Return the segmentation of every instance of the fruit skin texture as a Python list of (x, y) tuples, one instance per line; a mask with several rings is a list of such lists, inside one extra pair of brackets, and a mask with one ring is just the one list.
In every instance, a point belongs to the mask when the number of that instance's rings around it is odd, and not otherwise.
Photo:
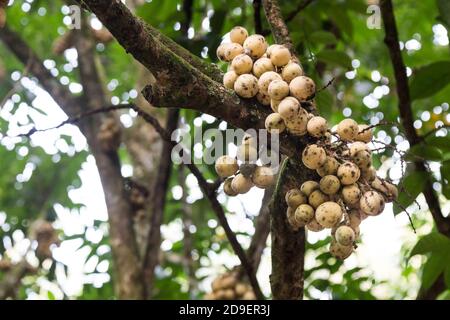
[(313, 96), (315, 93), (315, 84), (313, 80), (305, 76), (300, 76), (291, 80), (289, 84), (290, 91), (291, 95), (301, 101), (305, 101), (309, 98)]
[(268, 93), (272, 100), (273, 99), (280, 100), (286, 97), (289, 93), (289, 86), (286, 81), (280, 80), (274, 80), (269, 84), (268, 89)]
[(355, 183), (360, 177), (360, 170), (357, 165), (351, 162), (347, 161), (339, 166), (337, 173), (337, 175), (343, 185), (349, 185)]
[(281, 102), (281, 100), (270, 99), (270, 103), (271, 109), (274, 111), (272, 112), (278, 113), (278, 109), (279, 105)]
[(362, 151), (357, 152), (353, 159), (353, 160), (358, 167), (362, 169), (368, 169), (370, 168), (372, 163), (371, 160), (371, 154), (370, 152), (366, 150), (362, 150)]
[(269, 167), (262, 166), (258, 166), (252, 176), (252, 182), (258, 187), (263, 189), (268, 187), (274, 184), (275, 180), (275, 176), (271, 168)]
[(296, 99), (292, 97), (286, 97), (279, 103), (277, 108), (278, 112), (284, 120), (291, 120), (297, 117), (298, 117), (300, 109), (300, 104), (297, 99)]
[(253, 184), (252, 180), (247, 178), (241, 174), (237, 174), (233, 179), (231, 183), (231, 186), (233, 190), (239, 194), (244, 194), (248, 192), (253, 186)]
[(268, 131), (272, 134), (280, 133), (284, 131), (285, 129), (285, 125), (284, 121), (280, 115), (281, 114), (276, 113), (272, 113), (266, 118), (265, 122), (265, 126), (267, 130)]
[(244, 98), (251, 98), (255, 96), (258, 92), (258, 82), (257, 78), (252, 75), (248, 74), (244, 74), (239, 76), (236, 80), (234, 84), (234, 89), (236, 93), (240, 96)]
[(239, 168), (238, 164), (235, 158), (233, 158), (227, 155), (223, 155), (217, 159), (215, 165), (215, 169), (217, 173), (221, 178), (225, 178), (231, 176), (235, 174)]
[(251, 177), (254, 173), (256, 171), (257, 165), (253, 163), (244, 163), (239, 166), (239, 172), (243, 174), (246, 178), (251, 178)]
[(369, 149), (366, 143), (357, 141), (358, 142), (351, 143), (349, 147), (349, 152), (351, 157), (355, 157), (358, 152), (363, 151), (369, 151)]
[(326, 175), (321, 179), (319, 184), (320, 186), (320, 190), (324, 193), (328, 195), (331, 195), (336, 194), (339, 190), (341, 185), (339, 180), (336, 176), (332, 175)]
[(231, 178), (227, 178), (224, 182), (224, 186), (223, 187), (224, 193), (228, 195), (229, 196), (234, 196), (238, 195), (238, 193), (232, 189), (231, 183), (232, 183), (233, 178), (229, 177)]
[(339, 163), (334, 157), (328, 156), (327, 156), (324, 164), (316, 170), (318, 174), (322, 177), (326, 176), (327, 175), (336, 175), (337, 171), (339, 167)]
[(261, 93), (269, 94), (268, 92), (268, 88), (271, 82), (275, 80), (282, 80), (281, 76), (277, 73), (273, 71), (270, 71), (263, 74), (262, 74), (258, 81), (258, 87)]
[(295, 211), (295, 220), (299, 221), (303, 224), (305, 225), (312, 221), (314, 218), (314, 208), (307, 204), (300, 204)]
[(331, 228), (335, 225), (342, 219), (343, 213), (340, 205), (332, 201), (328, 201), (323, 203), (317, 208), (315, 213), (317, 222), (321, 225), (326, 228)]
[(259, 58), (266, 52), (267, 48), (267, 43), (263, 35), (254, 34), (246, 38), (243, 44), (245, 51), (248, 55), (254, 59), (258, 59)]
[(308, 168), (313, 170), (317, 169), (323, 165), (325, 163), (326, 159), (326, 154), (325, 150), (321, 147), (320, 147), (315, 144), (311, 144), (306, 147), (303, 151), (302, 156), (302, 161), (304, 165)]
[(376, 178), (372, 181), (371, 185), (373, 189), (381, 193), (385, 197), (387, 201), (391, 201), (395, 200), (398, 196), (398, 190), (396, 186), (386, 181), (384, 181), (378, 178)]
[(256, 96), (257, 100), (263, 105), (268, 106), (272, 103), (271, 102), (270, 96), (265, 94), (261, 92), (258, 92)]
[(344, 119), (339, 123), (337, 128), (337, 132), (340, 137), (341, 140), (346, 141), (350, 141), (355, 140), (356, 137), (359, 131), (358, 125), (355, 120), (351, 119)]
[(235, 26), (230, 32), (230, 40), (234, 43), (238, 43), (242, 46), (244, 42), (248, 36), (248, 32), (245, 28), (240, 26)]
[(361, 172), (361, 177), (369, 182), (373, 181), (376, 177), (376, 169), (372, 167), (371, 167), (367, 169), (362, 169)]
[(324, 229), (322, 225), (319, 224), (315, 218), (313, 218), (306, 226), (306, 228), (310, 231), (314, 232), (318, 232)]
[(226, 88), (234, 90), (234, 84), (239, 75), (234, 71), (229, 71), (225, 73), (223, 77), (223, 83)]
[(367, 143), (371, 142), (371, 141), (373, 137), (372, 129), (365, 130), (370, 126), (363, 124), (360, 125), (358, 125), (358, 133), (355, 139), (355, 140), (360, 141)]
[(307, 203), (307, 197), (298, 189), (292, 189), (287, 192), (285, 196), (285, 200), (288, 206), (294, 209), (295, 209), (299, 206)]
[(251, 72), (253, 66), (253, 62), (251, 58), (248, 55), (244, 54), (240, 54), (235, 57), (232, 61), (231, 65), (234, 71), (239, 75), (249, 73)]
[(225, 45), (223, 56), (225, 61), (230, 62), (238, 55), (244, 53), (244, 49), (240, 44), (234, 43), (230, 43)]
[(329, 196), (325, 194), (321, 191), (319, 190), (315, 190), (310, 194), (308, 198), (308, 202), (312, 207), (316, 209), (322, 204), (328, 201), (329, 201)]
[(288, 207), (286, 213), (287, 220), (293, 230), (297, 230), (305, 225), (301, 223), (301, 222), (295, 219), (295, 209)]
[(237, 152), (237, 159), (243, 162), (250, 163), (254, 163), (257, 161), (258, 157), (258, 151), (254, 146), (252, 143), (250, 144), (242, 144), (238, 147)]
[(256, 60), (253, 65), (253, 74), (257, 77), (259, 78), (263, 74), (270, 71), (274, 71), (275, 69), (270, 59), (268, 58), (261, 58), (257, 60)]
[(322, 117), (318, 116), (315, 116), (309, 120), (307, 126), (307, 130), (310, 135), (318, 138), (324, 136), (328, 129), (328, 125), (326, 120)]
[(333, 240), (330, 245), (330, 246), (329, 250), (331, 255), (338, 259), (343, 260), (349, 257), (353, 251), (353, 247), (351, 246), (344, 246), (340, 244)]
[(289, 83), (295, 78), (303, 75), (303, 71), (300, 65), (296, 63), (290, 62), (292, 63), (288, 63), (283, 69), (282, 72), (282, 76), (283, 80)]
[(358, 203), (361, 197), (361, 191), (357, 185), (358, 184), (353, 184), (345, 186), (344, 186), (341, 193), (342, 195), (343, 201), (348, 205), (354, 205)]
[(270, 52), (270, 57), (271, 61), (274, 65), (279, 67), (287, 65), (291, 59), (291, 55), (289, 49), (283, 46), (278, 46), (273, 48)]
[(340, 226), (336, 229), (335, 236), (336, 241), (341, 245), (345, 246), (349, 246), (352, 245), (355, 240), (355, 233), (353, 229), (351, 227), (343, 225), (344, 226)]
[(319, 189), (319, 183), (315, 181), (309, 180), (310, 181), (306, 181), (302, 184), (300, 189), (302, 193), (306, 195), (308, 197), (310, 196), (312, 192)]
[(360, 207), (362, 211), (366, 214), (370, 216), (374, 216), (378, 215), (384, 210), (385, 202), (383, 196), (379, 193), (375, 191), (368, 191), (363, 194), (363, 195), (360, 200)]
[(301, 136), (306, 134), (307, 132), (307, 124), (308, 120), (307, 117), (308, 115), (305, 109), (301, 108), (299, 108), (298, 113), (294, 119), (290, 120), (285, 119), (286, 128), (294, 135)]

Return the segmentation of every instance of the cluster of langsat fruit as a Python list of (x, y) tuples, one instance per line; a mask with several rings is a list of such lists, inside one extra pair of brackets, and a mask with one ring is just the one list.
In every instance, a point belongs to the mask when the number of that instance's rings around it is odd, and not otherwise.
[(240, 280), (236, 271), (232, 271), (221, 275), (214, 280), (211, 285), (212, 291), (204, 296), (204, 300), (255, 300), (256, 298), (252, 288), (249, 284), (245, 283)]
[[(317, 171), (321, 181), (307, 181), (298, 189), (290, 190), (286, 195), (288, 221), (294, 229), (306, 226), (309, 231), (319, 231), (325, 228), (331, 228), (333, 238), (330, 248), (331, 255), (341, 259), (347, 258), (353, 251), (356, 239), (359, 235), (359, 223), (368, 216), (375, 216), (383, 211), (385, 202), (395, 200), (399, 191), (394, 185), (377, 177), (375, 169), (372, 165), (371, 152), (367, 144), (372, 140), (372, 129), (366, 125), (359, 125), (352, 119), (346, 119), (340, 122), (335, 133), (331, 131), (325, 118), (311, 114), (302, 107), (302, 103), (311, 100), (317, 91), (314, 81), (303, 74), (302, 66), (294, 61), (289, 50), (281, 45), (268, 45), (264, 37), (260, 35), (248, 35), (247, 29), (237, 26), (230, 31), (231, 43), (222, 43), (217, 50), (218, 59), (232, 63), (224, 76), (223, 81), (225, 87), (232, 89), (242, 98), (256, 98), (263, 105), (270, 105), (274, 112), (267, 117), (265, 123), (266, 129), (272, 133), (279, 133), (285, 130), (296, 136), (308, 135), (315, 143), (309, 144), (302, 153), (302, 161), (307, 168)], [(225, 190), (234, 190), (231, 185), (234, 179), (225, 183)], [(228, 173), (237, 172), (237, 163)], [(219, 165), (224, 162), (225, 158), (220, 160)], [(337, 139), (332, 139), (333, 134)]]
[(245, 134), (237, 150), (237, 156), (233, 157), (226, 155), (220, 157), (216, 160), (215, 167), (216, 172), (221, 178), (225, 178), (223, 189), (228, 196), (235, 196), (239, 194), (245, 194), (254, 186), (264, 189), (274, 184), (275, 180), (275, 176), (273, 171), (270, 167), (262, 165), (257, 165), (258, 153), (256, 138), (249, 134)]
[(330, 254), (339, 259), (345, 259), (350, 256), (356, 246), (355, 242), (359, 234), (359, 225), (366, 217), (379, 215), (383, 210), (386, 202), (394, 201), (398, 194), (397, 187), (385, 180), (377, 177), (375, 169), (372, 165), (372, 154), (367, 144), (372, 140), (372, 129), (366, 125), (359, 125), (352, 119), (345, 119), (338, 124), (336, 132), (331, 133), (337, 138), (333, 142), (324, 134), (330, 131), (325, 120), (313, 125), (308, 121), (308, 133), (318, 138), (316, 143), (308, 145), (302, 153), (302, 162), (308, 168), (315, 171), (322, 178), (318, 181), (305, 181), (299, 189), (292, 189), (286, 193), (285, 199), (288, 206), (287, 217), (290, 224), (294, 229), (306, 226), (309, 231), (318, 232), (325, 228), (331, 228), (332, 241), (330, 247)]

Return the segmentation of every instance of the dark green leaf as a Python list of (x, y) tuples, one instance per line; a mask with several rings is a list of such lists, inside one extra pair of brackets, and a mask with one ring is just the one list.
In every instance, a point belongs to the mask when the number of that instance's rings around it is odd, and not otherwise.
[(411, 257), (417, 254), (425, 254), (431, 252), (435, 253), (438, 252), (446, 251), (450, 250), (450, 239), (443, 235), (437, 232), (433, 232), (421, 238), (416, 244), (410, 253), (410, 257)]
[(336, 50), (329, 49), (325, 49), (316, 54), (316, 59), (323, 62), (336, 65), (341, 66), (347, 69), (352, 69), (352, 66), (351, 59), (345, 52)]
[[(407, 192), (401, 192), (398, 199), (399, 204), (406, 208), (413, 202), (422, 191), (424, 187), (425, 183), (428, 178), (428, 174), (423, 172), (416, 172), (414, 171), (404, 178), (401, 184)], [(394, 203), (394, 214), (398, 214), (404, 210), (398, 205)]]
[(319, 31), (314, 32), (309, 36), (309, 40), (310, 42), (315, 44), (319, 43), (326, 44), (334, 44), (338, 41), (337, 40), (334, 34), (330, 32), (326, 31), (319, 30)]
[(426, 98), (432, 96), (440, 91), (447, 86), (450, 82), (450, 61), (437, 61), (418, 69), (415, 73), (411, 78), (410, 83), (411, 99), (421, 99)]
[(442, 159), (442, 153), (439, 148), (432, 146), (419, 144), (417, 145), (416, 145), (410, 149), (408, 159), (413, 161), (417, 159), (417, 157), (430, 161), (441, 161)]
[(431, 255), (425, 264), (422, 275), (422, 288), (427, 289), (434, 283), (449, 262), (450, 255), (448, 254)]

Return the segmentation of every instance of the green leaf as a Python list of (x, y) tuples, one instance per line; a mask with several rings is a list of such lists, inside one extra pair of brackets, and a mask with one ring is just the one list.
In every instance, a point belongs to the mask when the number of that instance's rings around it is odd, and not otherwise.
[(450, 239), (440, 233), (436, 232), (433, 232), (421, 238), (416, 244), (412, 250), (409, 257), (419, 254), (425, 254), (430, 252), (437, 253), (442, 251), (446, 251), (450, 250)]
[(447, 287), (448, 288), (450, 288), (450, 264), (447, 264), (447, 265), (444, 271), (444, 280)]
[(446, 266), (450, 261), (450, 253), (447, 252), (442, 254), (436, 255), (431, 255), (428, 259), (424, 266), (422, 274), (422, 288), (427, 289), (431, 287), (431, 286), (436, 280), (443, 271)]
[(450, 290), (446, 290), (437, 297), (437, 300), (450, 300)]
[(419, 157), (425, 160), (434, 161), (441, 161), (442, 159), (442, 153), (440, 149), (436, 147), (427, 145), (426, 145), (419, 144), (412, 147), (409, 152), (408, 158), (409, 160), (413, 160), (418, 159), (415, 157)]
[(413, 76), (412, 76), (410, 81), (411, 99), (421, 99), (426, 98), (432, 96), (440, 91), (446, 87), (450, 82), (450, 61), (438, 61), (425, 66), (417, 70)]
[(436, 147), (442, 150), (450, 150), (450, 136), (441, 137), (431, 136), (430, 136), (425, 139), (426, 144), (432, 146)]
[[(401, 184), (406, 191), (407, 192), (401, 192), (398, 199), (398, 203), (404, 207), (408, 207), (417, 197), (422, 191), (424, 187), (425, 183), (428, 178), (428, 174), (423, 172), (416, 172), (414, 171), (408, 175), (404, 178)], [(394, 214), (398, 214), (404, 210), (394, 202)]]
[(329, 49), (325, 49), (316, 54), (316, 59), (323, 62), (336, 65), (341, 66), (347, 69), (352, 69), (352, 66), (351, 59), (345, 52), (336, 50)]
[(448, 27), (446, 28), (450, 27), (450, 2), (447, 0), (438, 0), (436, 1), (440, 16), (440, 20)]
[(313, 43), (331, 44), (335, 44), (337, 41), (337, 40), (334, 34), (330, 32), (326, 31), (318, 30), (320, 31), (313, 32), (309, 37), (310, 42)]

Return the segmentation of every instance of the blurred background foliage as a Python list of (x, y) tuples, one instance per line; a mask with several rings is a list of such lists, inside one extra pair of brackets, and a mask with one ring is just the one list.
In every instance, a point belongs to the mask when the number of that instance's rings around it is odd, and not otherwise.
[[(40, 134), (39, 139), (10, 138), (34, 126), (50, 127), (65, 117), (60, 112), (39, 100), (45, 93), (36, 88), (36, 81), (0, 42), (0, 173), (0, 260), (18, 263), (25, 256), (31, 265), (39, 266), (22, 279), (16, 298), (69, 299), (114, 299), (114, 286), (106, 218), (104, 206), (92, 207), (75, 193), (91, 181), (82, 177), (82, 171), (90, 173), (93, 161), (78, 130), (72, 127)], [(376, 139), (428, 160), (444, 213), (448, 215), (450, 194), (450, 136), (446, 129), (436, 129), (450, 124), (449, 106), (450, 98), (450, 48), (448, 34), (450, 22), (448, 1), (394, 1), (399, 34), (410, 81), (415, 119), (414, 125), (421, 136), (431, 132), (419, 147), (410, 151), (398, 123), (398, 111), (391, 63), (383, 39), (383, 29), (369, 29), (367, 7), (377, 1), (355, 0), (324, 1), (315, 0), (287, 23), (306, 73), (322, 88), (333, 78), (331, 85), (317, 95), (317, 107), (332, 125), (349, 116), (360, 122), (376, 124), (384, 120), (387, 124), (376, 129)], [(356, 299), (393, 299), (414, 298), (420, 286), (429, 288), (440, 273), (444, 271), (446, 284), (450, 289), (450, 240), (436, 232), (422, 195), (424, 177), (401, 165), (400, 155), (389, 148), (376, 154), (376, 163), (383, 175), (401, 183), (405, 190), (399, 201), (409, 209), (419, 234), (413, 235), (408, 223), (402, 223), (398, 241), (402, 241), (396, 268), (401, 271), (395, 282), (375, 277), (371, 265), (362, 261), (348, 264), (337, 261), (325, 251), (329, 240), (323, 237), (310, 239), (307, 252), (305, 296), (309, 298)], [(170, 183), (163, 225), (163, 264), (157, 268), (156, 299), (201, 299), (212, 277), (238, 263), (208, 203), (201, 195), (189, 174), (175, 167)], [(136, 14), (196, 54), (213, 63), (218, 63), (215, 52), (224, 35), (236, 24), (254, 32), (253, 8), (252, 1), (224, 0), (194, 0), (192, 23), (185, 37), (180, 30), (184, 15), (182, 9), (183, 1), (175, 0), (131, 1), (137, 5)], [(67, 31), (66, 21), (69, 11), (63, 1), (11, 0), (7, 12), (9, 26), (21, 35), (45, 62), (45, 67), (76, 95), (80, 92), (75, 49), (69, 49), (59, 56), (50, 49)], [(140, 87), (138, 83), (138, 67), (117, 42), (98, 42), (97, 56), (104, 83), (113, 104), (132, 101)], [(43, 259), (38, 257), (36, 241), (29, 241), (31, 224), (40, 218), (52, 222), (60, 242), (59, 247), (52, 245), (52, 255)], [(195, 279), (190, 278), (182, 259), (184, 247), (181, 218), (186, 207), (179, 194), (185, 192), (192, 216), (192, 256)], [(188, 126), (217, 127), (221, 121), (182, 109), (182, 120)], [(244, 204), (241, 213), (229, 212), (235, 221), (250, 222), (257, 212), (247, 213)], [(303, 0), (289, 1), (280, 1), (284, 16), (289, 16)], [(130, 175), (131, 163), (124, 145), (121, 152), (125, 175)], [(251, 226), (239, 234), (239, 240), (247, 244), (253, 231)], [(121, 120), (127, 128), (132, 127), (134, 118), (125, 113)], [(207, 178), (215, 179), (213, 167), (202, 165)], [(218, 200), (227, 205), (226, 199), (222, 193)], [(400, 213), (399, 207), (384, 214)], [(448, 290), (440, 295), (442, 299), (450, 296)], [(263, 16), (263, 31), (269, 30)], [(93, 20), (92, 26), (99, 29), (98, 21)], [(0, 269), (0, 283), (5, 273)], [(68, 258), (73, 252), (76, 262)], [(412, 201), (417, 197), (420, 207)], [(271, 264), (266, 258), (262, 264)], [(79, 227), (71, 228), (72, 222)]]

